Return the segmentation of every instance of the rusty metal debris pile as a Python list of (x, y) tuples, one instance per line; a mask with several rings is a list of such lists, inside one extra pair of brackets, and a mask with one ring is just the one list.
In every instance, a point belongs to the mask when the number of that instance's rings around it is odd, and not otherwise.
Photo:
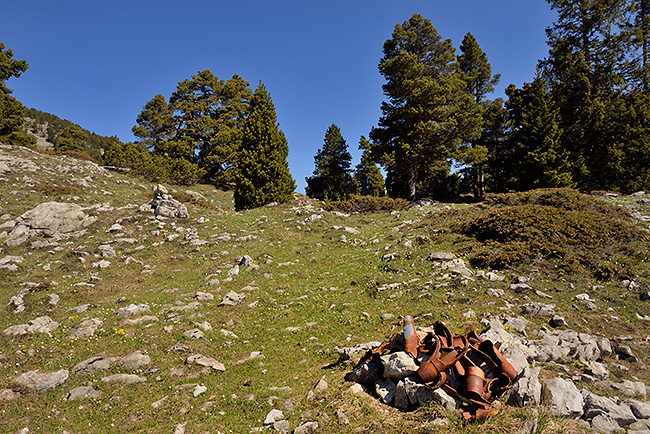
[(352, 371), (346, 375), (346, 379), (362, 384), (386, 403), (404, 410), (418, 406), (432, 399), (450, 408), (460, 408), (464, 418), (468, 420), (487, 417), (497, 411), (495, 400), (512, 385), (517, 376), (517, 372), (510, 363), (499, 351), (500, 343), (481, 339), (474, 330), (464, 335), (452, 333), (443, 323), (438, 321), (431, 327), (416, 329), (413, 318), (407, 315), (403, 321), (403, 328), (378, 346), (367, 351)]

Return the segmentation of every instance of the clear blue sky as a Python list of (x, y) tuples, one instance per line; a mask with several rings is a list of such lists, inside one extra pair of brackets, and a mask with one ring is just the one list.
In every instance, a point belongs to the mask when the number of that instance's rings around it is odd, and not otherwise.
[(547, 55), (545, 28), (551, 25), (556, 17), (545, 0), (427, 0), (233, 1), (175, 1), (159, 0), (67, 1), (36, 0), (3, 2), (0, 41), (13, 50), (14, 58), (27, 60), (31, 68), (19, 78), (9, 80), (7, 84), (23, 104), (67, 119), (97, 134), (118, 136), (123, 141), (133, 141), (131, 129), (144, 104), (157, 94), (169, 97), (179, 82), (204, 69), (209, 69), (222, 80), (238, 73), (255, 88), (261, 78), (274, 100), (280, 126), (288, 140), (290, 169), (300, 192), (304, 192), (305, 178), (313, 173), (313, 157), (322, 145), (326, 129), (332, 122), (339, 126), (354, 158), (353, 165), (359, 162), (358, 142), (361, 135), (367, 135), (379, 119), (383, 79), (377, 69), (384, 41), (390, 37), (396, 23), (402, 23), (416, 12), (429, 19), (443, 38), (450, 38), (457, 48), (466, 33), (471, 32), (487, 55), (494, 72), (503, 74), (495, 96), (502, 96), (504, 88), (512, 82), (518, 86), (533, 79), (537, 61)]

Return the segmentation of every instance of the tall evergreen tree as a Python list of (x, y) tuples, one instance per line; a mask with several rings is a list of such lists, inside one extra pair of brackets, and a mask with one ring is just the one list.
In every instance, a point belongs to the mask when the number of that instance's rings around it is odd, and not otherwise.
[(531, 83), (525, 83), (522, 89), (516, 89), (512, 84), (505, 90), (509, 98), (508, 105), (517, 126), (513, 134), (514, 152), (511, 168), (516, 178), (516, 183), (513, 187), (522, 190), (537, 188), (564, 187), (574, 187), (570, 170), (568, 152), (560, 146), (559, 140), (561, 133), (556, 122), (558, 111), (554, 106), (543, 79), (539, 76)]
[(0, 142), (10, 144), (28, 146), (36, 143), (36, 138), (26, 133), (23, 128), (24, 123), (25, 109), (21, 102), (11, 96), (12, 90), (6, 86), (6, 81), (13, 77), (17, 78), (28, 69), (28, 65), (26, 61), (13, 59), (13, 53), (11, 49), (6, 49), (4, 44), (0, 42)]
[(356, 167), (354, 173), (354, 184), (358, 193), (362, 195), (379, 197), (385, 195), (385, 186), (383, 177), (379, 168), (373, 160), (371, 154), (367, 149), (367, 139), (362, 136), (360, 140), (360, 148), (365, 150), (362, 154), (360, 163)]
[(234, 192), (235, 208), (239, 210), (255, 208), (272, 202), (287, 203), (291, 201), (296, 185), (289, 171), (287, 159), (288, 155), (288, 145), (285, 137), (278, 124), (274, 105), (266, 88), (261, 82), (251, 98), (249, 114), (243, 124), (241, 146), (237, 160), (235, 175), (235, 188)]
[(455, 50), (450, 40), (443, 40), (428, 19), (424, 19), (421, 15), (415, 14), (407, 21), (396, 25), (392, 37), (384, 43), (379, 69), (386, 80), (383, 89), (387, 100), (381, 104), (382, 116), (377, 127), (372, 130), (370, 136), (372, 140), (370, 148), (374, 159), (386, 167), (388, 193), (394, 197), (414, 198), (428, 185), (435, 184), (435, 177), (448, 173), (449, 168), (447, 162), (459, 143), (474, 139), (478, 133), (480, 125), (480, 110), (472, 97), (465, 91), (466, 85), (456, 63)]
[(173, 115), (173, 110), (168, 104), (163, 95), (158, 94), (151, 100), (145, 104), (142, 111), (137, 117), (136, 121), (137, 125), (132, 128), (133, 133), (136, 137), (140, 138), (140, 142), (147, 147), (147, 149), (156, 154), (163, 155), (169, 155), (174, 158), (185, 158), (188, 152), (178, 152), (169, 142), (173, 140), (176, 124)]
[(626, 0), (547, 0), (558, 14), (558, 19), (547, 31), (549, 50), (549, 56), (541, 63), (551, 88), (553, 99), (559, 104), (558, 123), (563, 132), (561, 140), (562, 146), (570, 152), (574, 178), (582, 189), (606, 188), (616, 183), (616, 174), (604, 171), (619, 140), (611, 136), (610, 132), (616, 120), (610, 116), (613, 102), (619, 98), (624, 84), (624, 75), (622, 69), (627, 52), (619, 34)]
[[(467, 92), (473, 96), (475, 102), (480, 106), (482, 113), (486, 111), (489, 104), (485, 99), (486, 95), (494, 91), (494, 87), (500, 81), (500, 74), (492, 75), (492, 70), (485, 53), (480, 47), (472, 34), (467, 32), (459, 48), (462, 54), (458, 56), (459, 69), (463, 72), (467, 88)], [(471, 167), (473, 189), (475, 200), (482, 200), (485, 194), (484, 167), (488, 158), (488, 150), (481, 142), (479, 137), (464, 148), (459, 155), (461, 161)]]
[(306, 178), (306, 193), (309, 197), (327, 201), (335, 201), (347, 199), (352, 190), (351, 161), (352, 158), (348, 150), (348, 146), (342, 135), (338, 126), (332, 123), (328, 128), (325, 134), (324, 143), (323, 147), (318, 150), (317, 154), (314, 158), (315, 164), (315, 169), (312, 176)]

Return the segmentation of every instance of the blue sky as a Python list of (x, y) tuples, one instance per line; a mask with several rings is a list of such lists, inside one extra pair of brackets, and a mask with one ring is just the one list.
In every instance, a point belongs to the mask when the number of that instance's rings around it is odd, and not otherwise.
[(100, 135), (115, 135), (125, 142), (133, 140), (131, 129), (144, 104), (157, 94), (169, 97), (179, 82), (204, 69), (209, 69), (222, 80), (238, 74), (255, 88), (261, 78), (274, 100), (280, 126), (290, 143), (289, 166), (300, 192), (304, 192), (305, 180), (314, 170), (313, 157), (322, 145), (326, 128), (333, 123), (339, 126), (353, 156), (353, 166), (359, 162), (358, 142), (361, 135), (367, 135), (379, 119), (383, 79), (377, 69), (384, 41), (390, 37), (396, 23), (402, 23), (416, 12), (429, 19), (444, 39), (450, 38), (457, 48), (466, 33), (471, 32), (487, 55), (494, 72), (503, 75), (494, 97), (503, 95), (503, 89), (512, 82), (518, 86), (533, 79), (537, 61), (547, 54), (545, 28), (551, 25), (556, 17), (545, 0), (427, 0), (271, 1), (216, 1), (116, 0), (110, 2), (37, 0), (3, 2), (0, 41), (13, 50), (15, 58), (27, 60), (31, 68), (20, 77), (7, 82), (23, 105), (58, 115)]

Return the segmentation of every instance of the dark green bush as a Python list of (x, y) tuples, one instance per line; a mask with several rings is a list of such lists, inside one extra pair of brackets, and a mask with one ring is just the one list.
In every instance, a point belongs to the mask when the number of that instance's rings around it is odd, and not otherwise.
[(401, 210), (409, 206), (409, 202), (405, 199), (385, 197), (367, 196), (351, 195), (348, 200), (328, 202), (323, 205), (328, 211), (336, 210), (347, 213), (367, 213), (381, 211)]

